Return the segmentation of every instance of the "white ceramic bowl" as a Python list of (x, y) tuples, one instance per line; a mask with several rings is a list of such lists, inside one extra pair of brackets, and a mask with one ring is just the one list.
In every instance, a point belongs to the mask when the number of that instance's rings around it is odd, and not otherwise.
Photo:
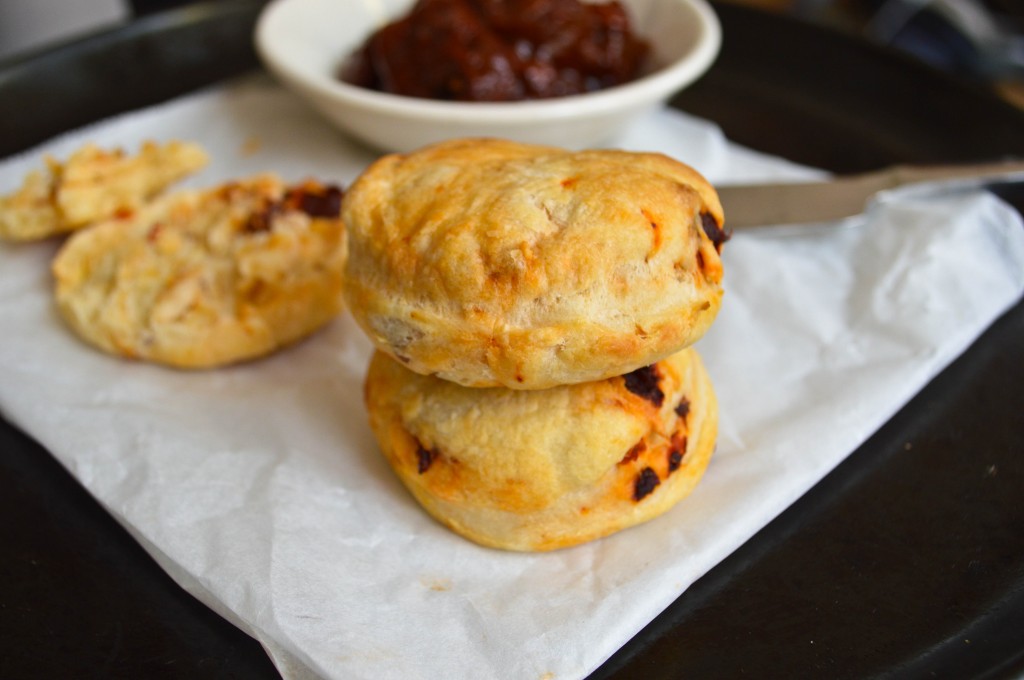
[(455, 137), (490, 136), (578, 149), (608, 143), (632, 118), (662, 103), (704, 73), (717, 55), (721, 40), (720, 22), (704, 0), (621, 0), (632, 17), (634, 32), (651, 42), (654, 69), (636, 81), (596, 92), (553, 99), (503, 103), (445, 102), (382, 93), (344, 83), (335, 78), (340, 65), (377, 28), (407, 12), (414, 0), (273, 0), (261, 13), (255, 30), (255, 44), (260, 57), (273, 74), (344, 131), (370, 145), (384, 151), (407, 151), (429, 143)]

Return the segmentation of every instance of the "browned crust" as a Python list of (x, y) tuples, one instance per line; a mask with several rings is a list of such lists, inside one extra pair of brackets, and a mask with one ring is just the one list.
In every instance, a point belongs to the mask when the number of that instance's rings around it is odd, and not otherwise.
[(383, 157), (366, 170), (345, 196), (344, 217), (349, 230), (350, 253), (345, 272), (346, 306), (377, 347), (415, 371), (474, 387), (503, 386), (512, 389), (535, 389), (605, 379), (660, 360), (698, 340), (714, 320), (721, 303), (722, 266), (717, 245), (707, 233), (706, 221), (724, 222), (716, 192), (694, 169), (660, 154), (599, 150), (575, 153), (496, 140), (453, 140), (409, 154)]
[[(559, 467), (559, 452), (545, 449), (542, 443), (528, 452), (496, 449), (476, 458), (460, 447), (469, 441), (424, 441), (426, 427), (403, 414), (415, 411), (413, 391), (404, 392), (395, 382), (408, 380), (418, 388), (439, 380), (414, 375), (380, 353), (373, 358), (366, 382), (366, 399), (372, 428), (387, 460), (411, 493), (431, 515), (460, 535), (483, 545), (514, 550), (542, 551), (570, 546), (611, 534), (662, 514), (691, 492), (705, 471), (714, 449), (717, 430), (717, 403), (707, 375), (695, 351), (690, 348), (655, 366), (666, 394), (661, 406), (628, 390), (621, 376), (600, 383), (552, 388), (567, 391), (566, 413), (591, 395), (636, 424), (640, 435), (617, 450), (593, 451), (604, 460), (602, 471), (586, 484), (576, 487), (546, 483), (551, 469), (557, 477), (572, 472)], [(507, 423), (507, 427), (522, 432), (538, 431), (538, 440), (553, 441), (544, 431), (547, 426), (526, 418)], [(564, 420), (573, 427), (593, 429), (599, 441), (604, 415), (596, 411), (591, 419)], [(518, 457), (508, 473), (494, 474), (489, 467), (503, 464), (502, 457)], [(504, 402), (481, 399), (481, 408), (507, 408)], [(536, 419), (559, 419), (564, 413), (537, 414)], [(506, 441), (512, 438), (495, 432), (494, 441)], [(544, 405), (558, 401), (548, 394)], [(532, 393), (521, 393), (520, 399), (529, 399)]]

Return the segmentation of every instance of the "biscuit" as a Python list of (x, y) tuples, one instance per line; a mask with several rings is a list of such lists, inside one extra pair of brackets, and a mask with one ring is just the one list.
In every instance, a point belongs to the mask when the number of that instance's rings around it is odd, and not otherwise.
[(443, 142), (406, 155), (387, 155), (370, 166), (348, 190), (343, 205), (350, 253), (345, 272), (346, 305), (377, 347), (421, 374), (432, 374), (471, 387), (503, 386), (514, 389), (534, 389), (602, 379), (653, 363), (695, 342), (714, 320), (721, 303), (723, 215), (715, 190), (694, 169), (660, 154), (602, 150), (575, 152), (498, 140), (474, 139)]
[(457, 533), (482, 545), (518, 551), (543, 551), (574, 545), (615, 532), (659, 516), (692, 491), (709, 463), (717, 435), (717, 403), (710, 380), (696, 350), (689, 347), (657, 363), (621, 377), (533, 391), (465, 387), (410, 371), (380, 351), (374, 355), (365, 381), (365, 398), (371, 427), (386, 459), (410, 492), (431, 515)]
[(345, 246), (340, 212), (341, 190), (309, 182), (289, 189), (276, 177), (265, 175), (201, 191), (180, 191), (155, 200), (128, 216), (101, 223), (72, 235), (59, 251), (53, 263), (58, 308), (65, 320), (83, 339), (112, 354), (186, 368), (204, 368), (255, 358), (304, 337), (334, 318), (342, 307), (340, 288)]
[(63, 163), (47, 157), (47, 172), (35, 171), (29, 173), (20, 189), (0, 199), (0, 238), (15, 241), (37, 240), (81, 228), (90, 224), (133, 211), (174, 182), (205, 166), (208, 161), (207, 153), (197, 144), (173, 141), (161, 146), (151, 142), (144, 143), (137, 155), (130, 156), (120, 149), (108, 151), (90, 143), (74, 153)]

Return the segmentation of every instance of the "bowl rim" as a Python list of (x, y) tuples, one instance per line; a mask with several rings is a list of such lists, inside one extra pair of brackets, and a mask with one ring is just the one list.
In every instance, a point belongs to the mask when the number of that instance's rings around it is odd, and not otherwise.
[(716, 14), (706, 0), (671, 0), (676, 4), (687, 8), (698, 19), (695, 43), (687, 53), (678, 59), (630, 82), (594, 92), (549, 99), (508, 102), (455, 102), (434, 100), (380, 92), (343, 82), (329, 74), (313, 73), (295, 67), (285, 58), (281, 57), (271, 32), (275, 16), (296, 0), (271, 0), (261, 12), (257, 20), (254, 42), (257, 52), (266, 66), (284, 80), (290, 81), (320, 97), (337, 101), (373, 113), (438, 121), (500, 123), (504, 121), (520, 121), (524, 115), (547, 121), (577, 117), (582, 109), (593, 115), (650, 103), (681, 89), (701, 76), (717, 57), (722, 42), (721, 27)]

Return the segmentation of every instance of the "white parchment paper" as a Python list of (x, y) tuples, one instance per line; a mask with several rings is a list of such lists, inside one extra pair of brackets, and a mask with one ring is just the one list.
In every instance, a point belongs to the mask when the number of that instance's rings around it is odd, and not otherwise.
[[(287, 678), (580, 678), (600, 664), (705, 572), (740, 545), (839, 463), (1020, 296), (1024, 285), (1024, 232), (1015, 211), (988, 194), (968, 190), (947, 194), (916, 190), (884, 194), (863, 217), (832, 226), (741, 233), (725, 246), (726, 298), (719, 319), (698, 345), (718, 390), (722, 420), (718, 451), (696, 492), (656, 521), (583, 546), (542, 555), (508, 553), (477, 547), (431, 521), (409, 497), (376, 451), (360, 398), (369, 345), (346, 314), (310, 340), (266, 360), (218, 371), (187, 373), (110, 358), (82, 344), (63, 326), (52, 305), (49, 266), (56, 244), (0, 245), (0, 413), (46, 446), (183, 587), (260, 640)], [(215, 162), (187, 184), (203, 186), (261, 171), (349, 183), (372, 158), (271, 82), (258, 78), (239, 81), (78, 131), (0, 164), (0, 192), (12, 191), (46, 151), (62, 158), (87, 140), (134, 149), (143, 139), (192, 139), (207, 146)], [(816, 177), (819, 173), (731, 145), (714, 125), (663, 110), (640, 122), (618, 143), (625, 148), (663, 151), (692, 164), (716, 182)]]

